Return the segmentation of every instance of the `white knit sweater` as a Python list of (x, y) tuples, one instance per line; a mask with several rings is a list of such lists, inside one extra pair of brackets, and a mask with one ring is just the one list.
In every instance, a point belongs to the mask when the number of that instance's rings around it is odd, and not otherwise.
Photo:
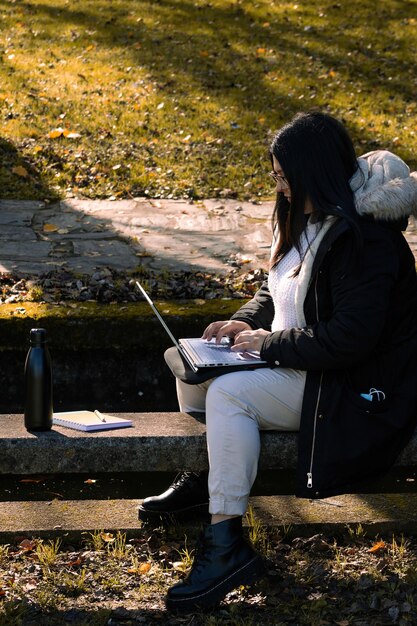
[(305, 230), (300, 239), (300, 252), (294, 246), (282, 259), (276, 266), (271, 269), (268, 279), (268, 287), (274, 303), (275, 313), (271, 328), (272, 332), (289, 328), (297, 327), (298, 323), (295, 297), (299, 276), (294, 276), (295, 271), (303, 260), (309, 247), (315, 239), (320, 229), (321, 224), (308, 222)]

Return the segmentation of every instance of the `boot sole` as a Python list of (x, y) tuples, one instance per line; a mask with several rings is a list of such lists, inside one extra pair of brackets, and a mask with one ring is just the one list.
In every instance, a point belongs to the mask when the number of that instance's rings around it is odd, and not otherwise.
[(138, 519), (144, 523), (162, 523), (171, 524), (179, 521), (196, 519), (197, 518), (203, 518), (208, 515), (208, 509), (209, 505), (208, 502), (202, 504), (184, 508), (173, 511), (150, 511), (140, 506), (138, 509)]
[(242, 585), (249, 585), (257, 580), (265, 574), (265, 566), (261, 557), (257, 554), (254, 558), (230, 574), (220, 582), (206, 591), (188, 597), (180, 598), (174, 598), (166, 597), (165, 603), (168, 610), (179, 612), (187, 612), (198, 609), (207, 609), (215, 607), (225, 596), (229, 592)]

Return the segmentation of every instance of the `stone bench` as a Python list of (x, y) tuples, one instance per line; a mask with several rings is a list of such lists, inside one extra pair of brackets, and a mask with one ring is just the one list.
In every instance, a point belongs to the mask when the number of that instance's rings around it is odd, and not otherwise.
[[(28, 433), (24, 427), (23, 415), (0, 415), (0, 473), (14, 475), (83, 473), (98, 472), (172, 472), (184, 469), (198, 471), (208, 468), (204, 422), (192, 415), (179, 412), (113, 413), (132, 420), (134, 427), (121, 429), (88, 433), (56, 426), (50, 432)], [(261, 433), (262, 443), (259, 470), (291, 470), (296, 467), (297, 453), (297, 433), (271, 431)], [(396, 466), (417, 466), (417, 431), (407, 447), (397, 460)]]
[[(134, 428), (89, 433), (58, 427), (49, 432), (29, 433), (25, 430), (21, 414), (0, 414), (0, 472), (13, 480), (13, 474), (19, 481), (22, 475), (54, 479), (54, 475), (79, 474), (143, 472), (160, 473), (175, 472), (182, 469), (202, 470), (207, 468), (207, 455), (204, 423), (192, 415), (176, 412), (150, 412), (146, 413), (117, 413), (132, 420)], [(361, 495), (347, 495), (321, 500), (308, 500), (278, 493), (272, 496), (256, 495), (250, 498), (250, 504), (256, 515), (266, 526), (280, 529), (285, 534), (290, 530), (298, 536), (320, 532), (345, 533), (346, 529), (358, 525), (371, 535), (396, 532), (417, 533), (417, 493), (381, 493)], [(102, 529), (115, 533), (119, 531), (132, 538), (137, 536), (139, 523), (137, 517), (138, 498), (143, 497), (139, 490), (135, 499), (99, 499), (63, 500), (56, 494), (48, 501), (29, 500), (0, 502), (0, 543), (12, 543), (28, 536), (40, 537), (49, 540), (55, 536), (74, 543), (81, 542), (87, 533)], [(297, 447), (297, 433), (263, 432), (260, 470), (292, 470), (296, 467)], [(398, 466), (408, 467), (417, 465), (417, 433), (397, 461)]]

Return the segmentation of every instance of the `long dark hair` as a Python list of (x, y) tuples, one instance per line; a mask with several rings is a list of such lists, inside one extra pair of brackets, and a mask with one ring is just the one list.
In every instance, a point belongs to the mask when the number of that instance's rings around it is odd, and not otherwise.
[(359, 237), (358, 217), (355, 208), (353, 193), (349, 184), (350, 179), (358, 167), (357, 159), (351, 138), (342, 123), (330, 115), (319, 112), (298, 113), (298, 114), (278, 131), (273, 140), (270, 149), (271, 162), (274, 155), (278, 161), (288, 182), (292, 194), (289, 202), (282, 193), (278, 192), (273, 216), (273, 229), (278, 241), (271, 261), (271, 267), (277, 264), (288, 251), (294, 246), (299, 249), (301, 235), (305, 227), (306, 219), (304, 212), (306, 201), (310, 200), (313, 207), (313, 220), (322, 222), (327, 215), (333, 215), (346, 219), (355, 232), (355, 236)]

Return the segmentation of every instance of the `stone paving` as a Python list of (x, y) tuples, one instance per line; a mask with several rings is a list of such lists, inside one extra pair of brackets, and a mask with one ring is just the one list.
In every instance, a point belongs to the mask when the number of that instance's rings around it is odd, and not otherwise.
[[(206, 200), (194, 203), (184, 200), (154, 200), (139, 198), (119, 201), (67, 199), (52, 205), (37, 201), (0, 201), (0, 272), (27, 275), (39, 275), (62, 267), (83, 274), (91, 274), (104, 267), (123, 271), (132, 270), (141, 265), (151, 269), (200, 270), (216, 273), (226, 273), (234, 267), (243, 267), (247, 270), (267, 267), (271, 235), (271, 216), (274, 202), (252, 203), (233, 200)], [(417, 225), (415, 220), (411, 221), (406, 236), (417, 259)]]

